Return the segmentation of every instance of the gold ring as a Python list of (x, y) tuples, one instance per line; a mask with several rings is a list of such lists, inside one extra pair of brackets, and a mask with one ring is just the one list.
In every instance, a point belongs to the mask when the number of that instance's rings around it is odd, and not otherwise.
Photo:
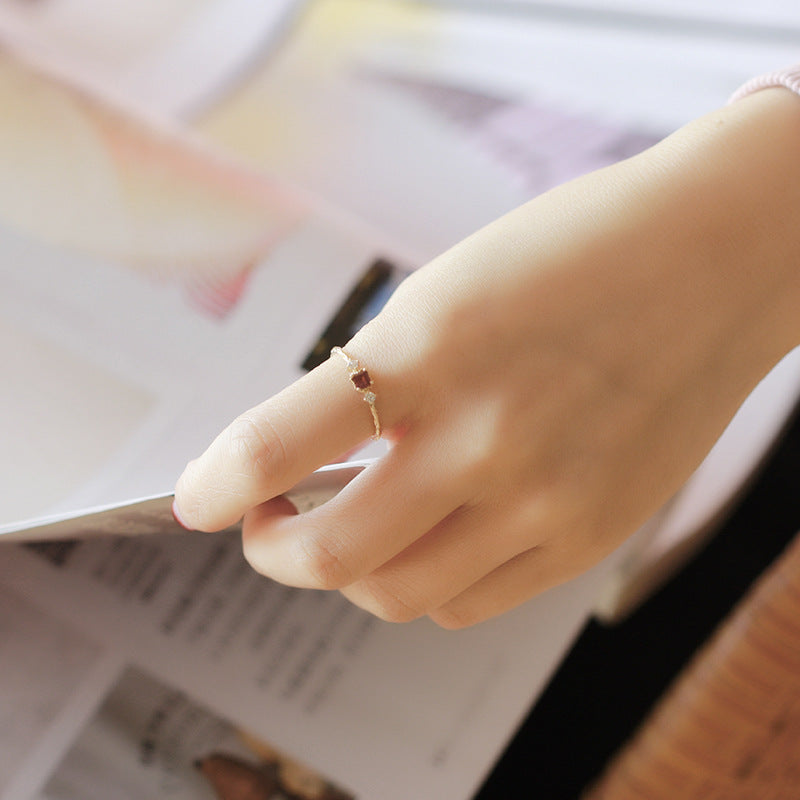
[(373, 439), (378, 440), (381, 436), (381, 426), (376, 406), (377, 396), (372, 389), (373, 385), (371, 377), (367, 369), (362, 366), (357, 359), (353, 358), (338, 346), (331, 349), (331, 355), (339, 355), (345, 360), (351, 382), (355, 388), (362, 396), (364, 400), (369, 406), (373, 418), (374, 430)]

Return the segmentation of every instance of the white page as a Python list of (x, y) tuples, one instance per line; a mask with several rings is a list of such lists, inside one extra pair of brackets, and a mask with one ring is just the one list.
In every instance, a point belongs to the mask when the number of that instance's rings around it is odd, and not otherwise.
[[(148, 278), (116, 267), (69, 257), (51, 249), (31, 244), (4, 230), (1, 240), (4, 255), (0, 264), (0, 306), (11, 341), (36, 340), (53, 355), (16, 366), (19, 386), (43, 386), (49, 359), (71, 365), (58, 386), (59, 395), (81, 396), (87, 369), (97, 376), (85, 417), (73, 415), (73, 408), (51, 400), (39, 416), (26, 416), (28, 393), (4, 395), (3, 442), (13, 457), (4, 459), (3, 521), (159, 493), (171, 487), (186, 461), (198, 453), (231, 418), (302, 375), (301, 363), (323, 327), (377, 252), (370, 247), (311, 222), (276, 249), (253, 276), (236, 309), (222, 321), (191, 304), (179, 287), (160, 286)], [(117, 392), (136, 402), (123, 420)], [(27, 495), (26, 507), (10, 508)], [(25, 471), (13, 466), (28, 457)], [(49, 497), (44, 486), (54, 487)]]
[[(76, 751), (92, 750), (92, 717), (132, 667), (160, 685), (183, 692), (210, 713), (303, 762), (363, 800), (398, 800), (409, 797), (466, 798), (476, 789), (582, 623), (602, 578), (603, 568), (495, 620), (464, 631), (447, 633), (425, 620), (400, 626), (381, 622), (352, 606), (340, 594), (287, 589), (258, 576), (242, 560), (238, 537), (222, 534), (173, 536), (47, 544), (35, 551), (7, 545), (0, 563), (0, 586), (22, 598), (16, 603), (41, 609), (51, 627), (96, 652), (92, 686), (77, 680), (73, 696), (64, 701), (53, 727), (45, 730), (12, 774), (0, 779), (3, 800), (35, 796), (52, 778), (75, 769)], [(128, 768), (107, 766), (104, 787), (122, 785)], [(130, 760), (136, 753), (136, 740), (130, 742)], [(194, 759), (203, 752), (182, 755)]]
[[(188, 458), (197, 454), (230, 419), (299, 377), (309, 351), (362, 276), (387, 252), (371, 231), (263, 175), (251, 171), (169, 127), (145, 126), (124, 108), (109, 108), (6, 55), (0, 61), (0, 91), (17, 112), (0, 123), (0, 158), (5, 178), (0, 189), (0, 221), (0, 334), (3, 338), (2, 367), (15, 377), (2, 399), (4, 413), (0, 429), (5, 448), (0, 516), (3, 522), (162, 492), (170, 488)], [(404, 276), (407, 264), (382, 266), (389, 287)]]

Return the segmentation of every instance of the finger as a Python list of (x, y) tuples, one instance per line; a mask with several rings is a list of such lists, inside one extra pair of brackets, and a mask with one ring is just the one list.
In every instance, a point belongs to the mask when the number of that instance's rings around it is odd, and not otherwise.
[(369, 438), (375, 430), (369, 408), (349, 379), (346, 367), (339, 359), (330, 359), (270, 399), (241, 415), (219, 435), (199, 458), (189, 463), (177, 483), (175, 491), (175, 513), (185, 527), (198, 530), (218, 530), (235, 523), (249, 509), (286, 490), (315, 469)]
[(243, 535), (245, 556), (257, 571), (288, 585), (325, 589), (340, 589), (372, 572), (416, 541), (462, 504), (466, 490), (463, 482), (446, 467), (446, 460), (435, 446), (419, 437), (408, 435), (382, 458), (368, 467), (327, 503), (299, 516), (280, 515), (273, 504), (257, 507), (245, 516)]
[(422, 537), (375, 571), (342, 590), (343, 594), (355, 604), (384, 620), (394, 622), (406, 622), (434, 611), (465, 591), (495, 569), (530, 547), (531, 533), (529, 525), (498, 514), (496, 507), (484, 504), (473, 506), (462, 506)]
[(533, 548), (521, 553), (494, 570), (462, 593), (428, 615), (434, 622), (447, 629), (459, 629), (479, 623), (506, 612), (548, 589), (563, 583), (583, 572), (599, 560), (599, 556), (593, 557), (590, 552), (578, 552), (579, 548), (561, 546), (557, 543), (549, 543)]

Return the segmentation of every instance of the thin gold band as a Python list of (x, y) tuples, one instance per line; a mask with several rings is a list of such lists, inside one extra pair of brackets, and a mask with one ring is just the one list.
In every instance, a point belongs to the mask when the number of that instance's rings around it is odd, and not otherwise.
[(371, 377), (367, 369), (361, 365), (359, 361), (348, 354), (338, 345), (331, 350), (331, 355), (340, 355), (345, 361), (350, 379), (354, 387), (362, 396), (364, 400), (369, 406), (372, 415), (374, 426), (374, 433), (372, 438), (376, 440), (381, 438), (381, 426), (376, 406), (377, 396), (373, 390), (373, 385)]

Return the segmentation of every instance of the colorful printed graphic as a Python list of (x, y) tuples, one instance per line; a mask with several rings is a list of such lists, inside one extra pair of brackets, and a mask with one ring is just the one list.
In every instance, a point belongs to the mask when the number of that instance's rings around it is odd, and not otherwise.
[(250, 271), (306, 212), (297, 194), (199, 144), (182, 132), (144, 123), (119, 106), (99, 100), (6, 53), (0, 54), (0, 105), (6, 110), (0, 121), (0, 220), (30, 235), (113, 263), (124, 264), (158, 282), (182, 286), (193, 303), (206, 313), (219, 317), (232, 309), (244, 291)]

